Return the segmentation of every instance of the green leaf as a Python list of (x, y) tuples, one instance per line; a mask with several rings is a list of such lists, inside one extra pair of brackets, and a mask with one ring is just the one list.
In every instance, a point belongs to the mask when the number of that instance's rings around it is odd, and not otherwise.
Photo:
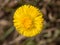
[(29, 39), (25, 41), (23, 45), (36, 45), (36, 42), (34, 40), (30, 39)]

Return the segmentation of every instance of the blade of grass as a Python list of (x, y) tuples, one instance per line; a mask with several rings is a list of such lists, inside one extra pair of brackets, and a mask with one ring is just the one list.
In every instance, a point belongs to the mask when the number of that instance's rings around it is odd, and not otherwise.
[(9, 28), (7, 32), (2, 36), (0, 37), (0, 41), (2, 41), (6, 39), (6, 37), (7, 37), (14, 31), (14, 27), (10, 27), (12, 28)]

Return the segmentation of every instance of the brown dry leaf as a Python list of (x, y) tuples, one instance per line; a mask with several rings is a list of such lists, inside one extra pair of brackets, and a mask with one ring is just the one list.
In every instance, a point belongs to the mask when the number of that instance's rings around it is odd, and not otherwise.
[(2, 10), (0, 10), (0, 18), (2, 18), (5, 14), (6, 13)]
[(56, 5), (60, 6), (60, 1), (58, 1), (60, 0), (56, 1)]
[(18, 3), (18, 1), (10, 1), (12, 2), (8, 3), (7, 7), (11, 8), (16, 6)]
[(3, 19), (1, 20), (0, 21), (0, 25), (5, 26), (9, 25), (9, 22), (7, 20)]
[(55, 15), (53, 18), (51, 11), (48, 15), (50, 21), (54, 22), (56, 20)]
[(43, 39), (44, 40), (40, 40), (40, 43), (39, 41), (37, 45), (46, 45), (46, 41)]
[(4, 28), (9, 25), (9, 22), (6, 20), (2, 19), (1, 21), (0, 19), (0, 35), (1, 37), (4, 33)]
[(44, 6), (41, 10), (44, 15), (46, 15), (46, 8)]
[(7, 5), (9, 1), (10, 0), (3, 0), (3, 4), (2, 2), (1, 7), (3, 7)]
[(50, 0), (44, 0), (44, 2), (49, 3), (52, 1)]

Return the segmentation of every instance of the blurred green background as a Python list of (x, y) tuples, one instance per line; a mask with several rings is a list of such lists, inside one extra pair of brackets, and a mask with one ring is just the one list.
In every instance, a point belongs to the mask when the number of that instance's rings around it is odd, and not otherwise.
[[(0, 45), (60, 45), (60, 0), (0, 0)], [(16, 9), (22, 5), (24, 5), (25, 4), (30, 4), (35, 6), (40, 9), (44, 16), (44, 21), (45, 19), (44, 23), (44, 27), (41, 33), (41, 34), (38, 35), (34, 37), (29, 38), (19, 35), (15, 29), (13, 25), (13, 21), (12, 23), (14, 13)]]

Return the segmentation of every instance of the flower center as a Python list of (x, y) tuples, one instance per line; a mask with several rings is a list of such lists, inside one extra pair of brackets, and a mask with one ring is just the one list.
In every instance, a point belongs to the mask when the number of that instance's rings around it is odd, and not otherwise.
[(31, 27), (32, 23), (32, 20), (28, 17), (24, 17), (22, 21), (23, 26), (27, 29)]

